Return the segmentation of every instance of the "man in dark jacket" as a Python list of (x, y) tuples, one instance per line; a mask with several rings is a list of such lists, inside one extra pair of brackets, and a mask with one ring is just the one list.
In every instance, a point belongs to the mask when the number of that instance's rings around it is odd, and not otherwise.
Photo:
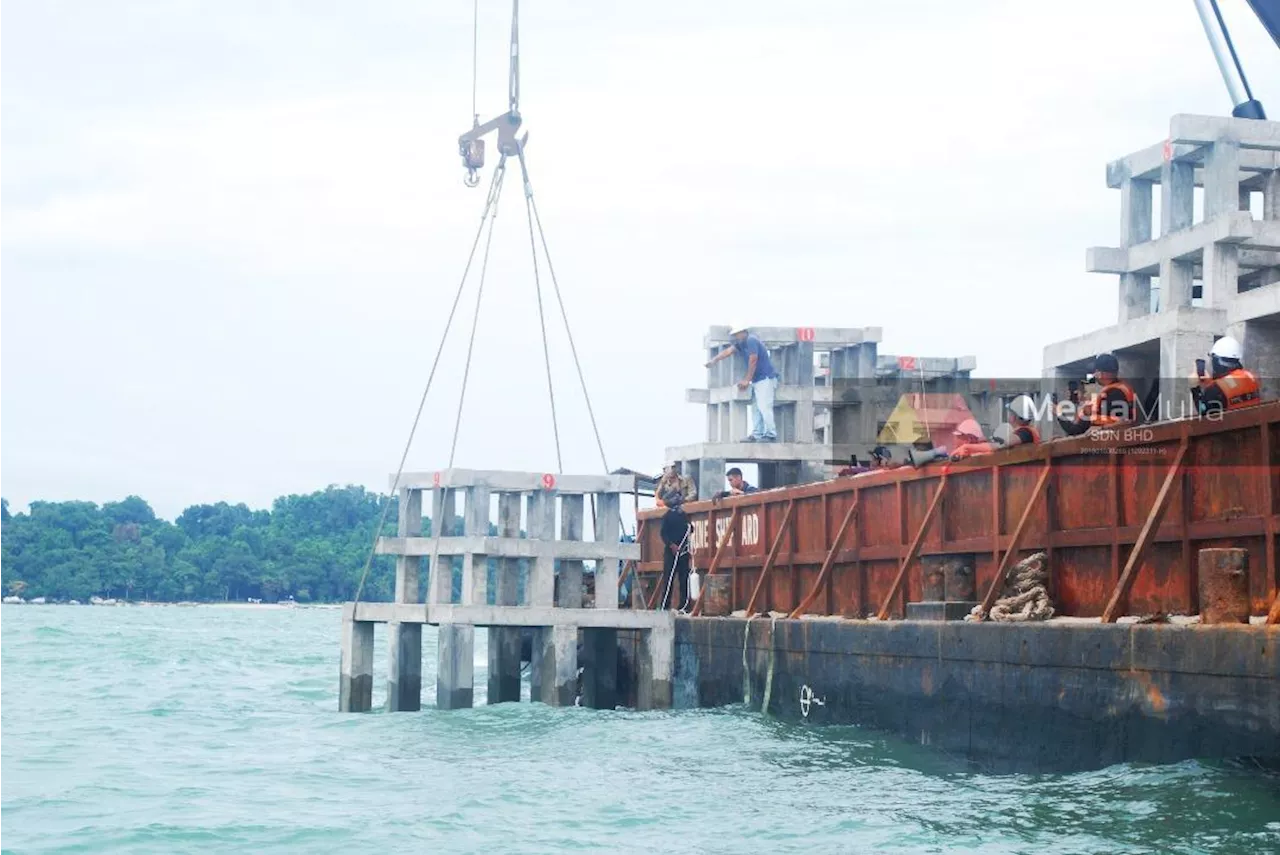
[[(691, 526), (682, 506), (684, 501), (683, 495), (678, 490), (670, 490), (661, 497), (668, 507), (662, 519), (660, 532), (664, 545), (664, 572), (660, 582), (664, 589), (661, 608), (683, 610), (687, 607), (690, 566), (691, 537)], [(672, 606), (673, 588), (679, 597)]]

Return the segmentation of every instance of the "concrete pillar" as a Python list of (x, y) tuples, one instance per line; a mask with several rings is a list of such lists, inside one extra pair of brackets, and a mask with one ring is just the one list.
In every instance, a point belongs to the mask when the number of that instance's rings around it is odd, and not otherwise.
[[(555, 606), (563, 608), (582, 608), (584, 591), (583, 582), (583, 560), (561, 559), (559, 563), (557, 591), (555, 597)], [(560, 510), (560, 541), (582, 541), (584, 533), (584, 495), (562, 495)]]
[(1187, 379), (1195, 371), (1195, 359), (1205, 358), (1214, 341), (1213, 333), (1180, 330), (1163, 337), (1160, 342), (1160, 362), (1159, 373), (1161, 385), (1160, 410), (1159, 416), (1160, 420), (1181, 418), (1192, 414), (1190, 387)]
[[(452, 558), (448, 556), (438, 556), (429, 569), (429, 577), (427, 603), (447, 604), (452, 602), (452, 587), (453, 571)], [(440, 536), (450, 536), (452, 523), (455, 513), (456, 502), (455, 489), (433, 489), (433, 511), (432, 516), (433, 536), (438, 532)]]
[(469, 708), (473, 706), (474, 684), (474, 626), (458, 624), (440, 624), (438, 632), (437, 695), (437, 708), (443, 710)]
[(1187, 261), (1166, 259), (1161, 262), (1160, 271), (1160, 311), (1167, 311), (1180, 307), (1188, 307), (1192, 305), (1194, 270), (1194, 263)]
[[(521, 679), (521, 630), (517, 627), (493, 627), (488, 629), (488, 704), (520, 701)], [(519, 558), (500, 558), (494, 599), (496, 605), (518, 606)], [(521, 512), (521, 494), (504, 492), (499, 495), (498, 520), (499, 537), (514, 538), (519, 537)]]
[[(1151, 240), (1152, 215), (1152, 181), (1125, 178), (1121, 185), (1121, 247), (1126, 248)], [(1148, 314), (1150, 310), (1151, 288), (1150, 276), (1138, 274), (1121, 274), (1120, 281), (1119, 317), (1121, 323), (1136, 317)]]
[[(488, 601), (488, 555), (484, 553), (469, 553), (463, 556), (461, 596), (460, 603), (470, 605), (485, 605)], [(464, 522), (464, 534), (470, 537), (485, 537), (489, 535), (490, 515), (490, 492), (485, 486), (473, 486), (466, 489), (466, 504)]]
[(1221, 215), (1238, 212), (1239, 208), (1239, 143), (1230, 140), (1220, 139), (1209, 146), (1204, 162), (1202, 176), (1204, 191), (1203, 200), (1205, 221), (1209, 221)]
[(637, 706), (639, 710), (670, 709), (672, 704), (672, 686), (674, 655), (674, 622), (641, 632), (641, 646), (638, 664)]
[(724, 459), (704, 458), (700, 462), (698, 476), (698, 489), (700, 498), (709, 498), (716, 493), (724, 490), (726, 465)]
[(1263, 220), (1280, 220), (1280, 170), (1273, 170), (1267, 174), (1263, 187)]
[[(389, 644), (388, 669), (389, 694), (387, 707), (391, 711), (415, 711), (421, 709), (421, 677), (422, 673), (421, 624), (392, 621), (388, 624)], [(422, 558), (415, 556), (397, 556), (394, 599), (398, 603), (418, 603)], [(401, 489), (399, 493), (398, 533), (400, 537), (416, 537), (422, 534), (421, 490)]]
[(1221, 308), (1234, 299), (1238, 292), (1239, 272), (1239, 248), (1237, 244), (1216, 243), (1206, 246), (1203, 253), (1202, 289), (1202, 307)]
[(580, 664), (583, 668), (583, 706), (594, 709), (612, 710), (621, 702), (618, 679), (618, 629), (589, 628), (583, 630), (583, 660)]
[[(621, 536), (621, 495), (617, 493), (602, 493), (596, 495), (597, 507), (597, 516), (595, 538), (598, 543), (618, 544)], [(616, 558), (605, 558), (596, 562), (595, 585), (595, 609), (618, 609), (619, 597), (618, 593), (621, 562)]]
[(389, 645), (388, 668), (389, 679), (388, 710), (392, 712), (403, 711), (416, 711), (421, 709), (422, 663), (422, 624), (393, 621), (389, 623)]
[(1257, 377), (1261, 386), (1261, 393), (1264, 400), (1280, 398), (1280, 342), (1275, 334), (1276, 326), (1254, 321), (1243, 321), (1227, 326), (1225, 334), (1236, 338), (1242, 345), (1244, 356), (1244, 363)]
[(718, 432), (716, 441), (723, 442), (732, 442), (739, 438), (732, 433), (733, 426), (732, 411), (734, 405), (730, 402), (719, 405), (718, 422)]
[(355, 603), (348, 603), (343, 607), (341, 638), (339, 707), (341, 712), (366, 712), (372, 708), (372, 685), (374, 626), (372, 622), (354, 620)]
[(541, 627), (536, 633), (531, 666), (532, 680), (532, 699), (552, 706), (573, 706), (576, 699), (577, 663), (577, 629), (572, 626)]
[[(394, 593), (394, 600), (398, 603), (420, 603), (420, 582), (422, 558), (417, 556), (398, 556), (396, 560), (396, 571)], [(399, 494), (398, 536), (403, 537), (419, 537), (422, 533), (422, 491), (415, 489), (400, 489)]]
[(1161, 236), (1166, 235), (1192, 226), (1194, 214), (1194, 164), (1184, 161), (1169, 160), (1163, 164), (1161, 175)]
[[(555, 539), (555, 493), (540, 489), (527, 497), (527, 514), (526, 531), (530, 540), (551, 541)], [(526, 592), (529, 606), (554, 606), (555, 576), (555, 560), (549, 550), (543, 550), (532, 560)]]

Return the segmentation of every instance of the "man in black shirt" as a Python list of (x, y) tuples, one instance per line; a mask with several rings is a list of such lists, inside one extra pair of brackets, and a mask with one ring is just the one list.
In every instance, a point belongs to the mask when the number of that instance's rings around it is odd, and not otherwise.
[(691, 546), (690, 542), (691, 526), (683, 508), (684, 497), (678, 490), (672, 489), (660, 497), (668, 507), (662, 519), (660, 532), (664, 547), (664, 572), (660, 582), (664, 589), (661, 608), (665, 609), (672, 608), (672, 594), (675, 587), (678, 598), (674, 607), (678, 610), (687, 609)]

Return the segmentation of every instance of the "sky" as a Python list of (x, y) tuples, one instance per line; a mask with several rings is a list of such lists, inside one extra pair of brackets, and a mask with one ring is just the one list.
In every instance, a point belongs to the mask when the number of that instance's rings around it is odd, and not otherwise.
[[(0, 32), (0, 385), (0, 491), (18, 509), (33, 500), (111, 501), (136, 493), (170, 519), (190, 504), (226, 500), (266, 508), (276, 496), (354, 482), (383, 490), (400, 459), (479, 220), (485, 189), (464, 187), (455, 139), (471, 125), (473, 4), (459, 0), (294, 0), (7, 0)], [(711, 324), (883, 327), (882, 353), (976, 357), (981, 376), (1039, 376), (1043, 345), (1116, 322), (1116, 278), (1084, 273), (1084, 248), (1118, 242), (1119, 196), (1104, 183), (1105, 163), (1164, 139), (1173, 113), (1227, 114), (1231, 107), (1192, 3), (1163, 0), (835, 2), (583, 2), (531, 0), (521, 8), (521, 99), (530, 175), (609, 466), (657, 471), (666, 448), (702, 439), (703, 409), (685, 402), (685, 389), (704, 384), (702, 337)], [(500, 203), (453, 463), (470, 468), (554, 471), (557, 467), (523, 196), (513, 171)], [(449, 461), (477, 290), (473, 280), (464, 293), (408, 457), (408, 470), (438, 470)], [(580, 388), (543, 265), (552, 376), (565, 472), (601, 471)], [(510, 4), (500, 0), (479, 2), (477, 106), (483, 120), (505, 111)], [(1257, 97), (1280, 116), (1280, 52), (1241, 0), (1221, 3)]]

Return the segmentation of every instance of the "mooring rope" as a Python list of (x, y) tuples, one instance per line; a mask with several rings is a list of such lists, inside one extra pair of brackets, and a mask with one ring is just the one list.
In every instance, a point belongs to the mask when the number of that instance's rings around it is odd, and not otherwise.
[(761, 708), (762, 716), (768, 716), (775, 665), (775, 636), (777, 617), (771, 616), (769, 640), (769, 654), (766, 678)]
[[(1003, 589), (1004, 595), (997, 600), (990, 610), (989, 619), (998, 622), (1021, 622), (1049, 620), (1055, 613), (1047, 588), (1049, 577), (1048, 561), (1046, 552), (1038, 552), (1021, 561), (1013, 568), (1009, 580)], [(981, 608), (980, 604), (967, 619), (979, 620)]]

